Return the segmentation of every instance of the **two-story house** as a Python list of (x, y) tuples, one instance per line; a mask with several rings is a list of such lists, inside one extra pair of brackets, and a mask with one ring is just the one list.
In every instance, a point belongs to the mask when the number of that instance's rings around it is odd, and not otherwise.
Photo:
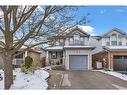
[(75, 27), (74, 27), (68, 30), (67, 33), (65, 30), (64, 34), (58, 36), (58, 35), (51, 37), (48, 39), (53, 43), (51, 47), (46, 48), (47, 51), (46, 56), (47, 54), (47, 58), (46, 58), (48, 63), (52, 65), (53, 64), (59, 65), (60, 64), (66, 67), (65, 68), (65, 69), (74, 70), (88, 70), (92, 69), (92, 56), (91, 52), (95, 47), (89, 43), (92, 41), (90, 41), (91, 37), (90, 34), (87, 33), (77, 26)]
[(113, 29), (102, 36), (96, 38), (95, 44), (96, 43), (98, 43), (96, 47), (92, 52), (92, 55), (93, 67), (95, 67), (96, 62), (102, 62), (104, 67), (105, 67), (111, 70), (127, 70), (127, 33), (124, 32), (119, 29), (115, 28), (113, 28)]

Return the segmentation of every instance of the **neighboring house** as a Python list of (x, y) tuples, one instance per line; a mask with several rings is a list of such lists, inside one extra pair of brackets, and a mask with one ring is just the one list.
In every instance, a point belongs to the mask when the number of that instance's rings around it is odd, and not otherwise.
[[(13, 60), (13, 64), (18, 65), (20, 65), (24, 63), (25, 57), (29, 56), (32, 57), (34, 62), (38, 64), (38, 66), (42, 67), (41, 60), (41, 58), (45, 56), (45, 50), (43, 49), (39, 50), (41, 49), (37, 50), (39, 49), (31, 49), (29, 50), (28, 50), (16, 56), (15, 57)], [(22, 50), (23, 49), (19, 50), (22, 51)]]
[(127, 70), (127, 33), (124, 32), (119, 29), (115, 28), (113, 28), (113, 29), (102, 36), (96, 38), (99, 38), (96, 41), (96, 43), (98, 43), (96, 47), (92, 52), (93, 56), (92, 55), (93, 67), (95, 67), (95, 65), (98, 61), (99, 62), (103, 63), (103, 67), (108, 68), (110, 70), (118, 70), (120, 71)]
[[(21, 66), (24, 62), (26, 56), (28, 56), (32, 57), (34, 62), (38, 64), (39, 67), (42, 67), (41, 58), (45, 57), (45, 50), (43, 49), (38, 49), (40, 50), (36, 49), (31, 49), (29, 50), (28, 50), (20, 54), (16, 55), (13, 59), (13, 64), (17, 66), (15, 67), (17, 67)], [(0, 70), (3, 66), (3, 60), (0, 54)], [(19, 50), (22, 51), (22, 49)]]
[(90, 34), (87, 33), (81, 29), (77, 26), (75, 27), (63, 32), (62, 35), (57, 35), (49, 38), (50, 41), (53, 41), (50, 43), (53, 43), (51, 47), (46, 48), (47, 51), (46, 56), (47, 62), (51, 65), (61, 65), (65, 66), (65, 69), (74, 70), (88, 70), (92, 69), (92, 57), (91, 52), (95, 47), (90, 42), (91, 38)]

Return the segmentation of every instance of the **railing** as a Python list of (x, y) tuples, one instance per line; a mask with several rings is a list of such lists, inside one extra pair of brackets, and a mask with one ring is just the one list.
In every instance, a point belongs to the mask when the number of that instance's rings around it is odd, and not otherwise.
[(20, 65), (24, 63), (24, 62), (23, 58), (17, 58), (13, 59), (13, 64), (16, 65)]
[(81, 46), (87, 46), (88, 45), (88, 41), (87, 43), (85, 43), (81, 41), (79, 42), (77, 42), (69, 43), (70, 46), (80, 45)]

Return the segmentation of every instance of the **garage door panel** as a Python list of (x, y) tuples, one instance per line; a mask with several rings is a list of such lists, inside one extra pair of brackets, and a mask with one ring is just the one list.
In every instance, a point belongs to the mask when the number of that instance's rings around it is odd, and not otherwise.
[(114, 56), (113, 61), (113, 67), (115, 71), (126, 71), (127, 69), (127, 56)]
[(71, 70), (87, 70), (88, 68), (88, 56), (86, 55), (70, 55), (69, 58), (69, 66)]

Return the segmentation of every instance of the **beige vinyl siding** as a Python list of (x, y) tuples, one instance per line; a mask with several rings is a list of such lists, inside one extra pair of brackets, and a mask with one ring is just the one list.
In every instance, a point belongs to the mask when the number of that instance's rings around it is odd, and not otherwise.
[(40, 62), (40, 53), (30, 51), (29, 53), (28, 51), (28, 56), (32, 57), (34, 61), (35, 62), (39, 65), (37, 66), (40, 66), (41, 68), (42, 64)]

